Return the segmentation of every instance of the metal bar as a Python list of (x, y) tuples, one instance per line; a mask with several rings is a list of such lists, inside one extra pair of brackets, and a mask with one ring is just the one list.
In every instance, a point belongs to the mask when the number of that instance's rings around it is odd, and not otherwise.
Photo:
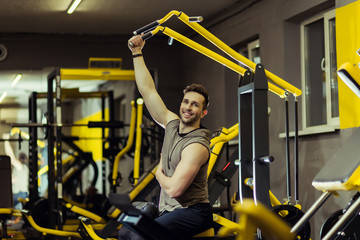
[(287, 199), (289, 203), (291, 200), (291, 180), (290, 182), (291, 177), (290, 160), (290, 147), (289, 140), (290, 142), (289, 133), (289, 109), (288, 92), (286, 92), (285, 103), (285, 124), (286, 142), (286, 167), (287, 185)]
[[(238, 61), (249, 67), (254, 72), (256, 68), (256, 64), (235, 51), (199, 24), (196, 22), (190, 21), (189, 16), (182, 12), (176, 11), (170, 11), (166, 16), (156, 22), (160, 24), (165, 23), (171, 16), (175, 15), (182, 21), (191, 28), (197, 32), (206, 39), (228, 55)], [(292, 93), (295, 96), (300, 96), (302, 93), (302, 91), (279, 77), (270, 72), (265, 70), (266, 77), (281, 87)], [(159, 30), (159, 28), (163, 28), (159, 25), (156, 29), (151, 32), (154, 36)], [(171, 35), (169, 36), (179, 41), (178, 39)], [(269, 91), (273, 88), (269, 86)], [(184, 42), (180, 41), (181, 42), (186, 45)], [(165, 35), (167, 33), (164, 31)]]
[(138, 184), (138, 180), (140, 176), (140, 165), (141, 149), (142, 135), (142, 131), (141, 124), (142, 126), (143, 108), (143, 100), (144, 99), (140, 98), (136, 100), (137, 106), (137, 114), (136, 133), (135, 149), (134, 158), (134, 169), (133, 171), (134, 185), (136, 185)]
[(244, 75), (246, 69), (224, 57), (212, 51), (205, 47), (186, 37), (167, 27), (158, 26), (155, 30), (152, 31), (155, 32), (162, 31), (164, 34), (174, 38), (176, 40), (193, 49), (214, 60), (222, 64), (224, 64), (229, 68), (234, 71), (242, 75)]
[[(39, 197), (38, 186), (38, 150), (37, 143), (38, 137), (37, 132), (37, 128), (29, 128), (29, 161), (30, 159), (29, 166), (29, 199), (31, 202), (35, 202), (38, 198)], [(29, 99), (29, 123), (36, 123), (37, 121), (37, 114), (36, 116), (37, 108), (37, 103), (36, 92), (32, 92)], [(21, 136), (21, 133), (19, 133), (19, 136)]]
[(49, 166), (48, 175), (48, 191), (49, 207), (48, 211), (51, 213), (48, 217), (49, 225), (50, 228), (55, 228), (56, 224), (56, 219), (53, 218), (53, 214), (56, 208), (57, 195), (55, 191), (55, 178), (54, 153), (53, 148), (54, 150), (54, 128), (50, 125), (54, 123), (54, 114), (53, 91), (53, 80), (55, 77), (57, 69), (48, 75), (48, 86), (47, 103), (48, 123), (51, 124), (47, 126), (48, 140), (47, 138), (48, 146), (48, 168)]
[[(251, 68), (254, 72), (256, 69), (256, 64), (243, 56), (231, 48), (199, 24), (196, 22), (189, 22), (189, 18), (186, 14), (182, 13), (178, 18), (186, 24), (193, 29), (210, 42), (227, 54), (236, 60)], [(270, 72), (265, 69), (266, 77), (284, 89), (290, 92), (296, 96), (300, 96), (303, 92), (289, 83)]]
[(295, 97), (294, 118), (295, 123), (294, 130), (295, 134), (294, 139), (294, 165), (295, 185), (295, 201), (297, 205), (299, 201), (299, 166), (298, 168), (299, 160), (298, 141), (298, 101), (297, 97)]
[(252, 125), (253, 161), (253, 169), (254, 189), (253, 191), (255, 203), (260, 202), (266, 206), (271, 207), (269, 194), (270, 184), (270, 167), (269, 163), (265, 163), (259, 160), (265, 156), (269, 156), (269, 134), (268, 111), (268, 86), (264, 68), (261, 64), (257, 64), (254, 76), (254, 86), (252, 96)]
[(27, 127), (46, 127), (50, 126), (55, 127), (80, 127), (99, 128), (119, 128), (125, 126), (129, 126), (129, 124), (125, 124), (121, 122), (116, 122), (114, 121), (110, 122), (106, 121), (96, 122), (91, 121), (87, 124), (83, 124), (63, 123), (55, 123), (51, 124), (35, 123), (16, 123), (12, 124), (12, 127), (24, 128)]
[(56, 185), (57, 193), (56, 210), (57, 226), (59, 230), (63, 230), (62, 221), (62, 214), (59, 213), (63, 210), (62, 209), (63, 189), (62, 180), (62, 140), (62, 115), (61, 92), (61, 80), (60, 75), (56, 75), (55, 79), (56, 81), (56, 97), (55, 101), (56, 105), (56, 125), (57, 123), (56, 130), (56, 160), (57, 166)]
[(332, 192), (326, 191), (328, 192), (324, 192), (317, 200), (301, 218), (292, 228), (291, 231), (293, 233), (298, 233), (305, 225), (309, 220), (319, 209), (332, 194)]
[(176, 15), (177, 17), (181, 16), (179, 15), (183, 13), (175, 10), (173, 10), (171, 11), (161, 19), (157, 21), (160, 25), (161, 24), (165, 22), (171, 18), (172, 16)]
[[(251, 92), (250, 92), (242, 86), (239, 86), (238, 91), (238, 124), (239, 155), (239, 193), (240, 201), (243, 202), (245, 198), (253, 198), (253, 193), (252, 189), (245, 184), (245, 180), (249, 178), (253, 178), (252, 163), (252, 142), (249, 140), (252, 139), (252, 124), (251, 120), (252, 112), (252, 105), (251, 103), (252, 99)], [(247, 70), (242, 78), (242, 82), (249, 82), (249, 83), (253, 81), (252, 76), (253, 75), (251, 71)]]
[(20, 128), (31, 127), (29, 128), (36, 127), (34, 128), (41, 127), (59, 127), (57, 126), (67, 127), (82, 126), (86, 127), (89, 125), (85, 124), (61, 124), (55, 123), (51, 124), (35, 123), (15, 123), (11, 125), (13, 126), (11, 127), (16, 127)]
[(8, 139), (1, 138), (0, 141), (1, 142), (7, 141), (12, 142), (17, 142), (19, 143), (25, 140), (21, 139), (16, 139), (12, 138)]
[(331, 237), (335, 236), (340, 229), (342, 227), (343, 227), (346, 222), (359, 210), (360, 206), (360, 196), (355, 202), (351, 204), (351, 205), (346, 211), (340, 218), (336, 223), (324, 237), (322, 240), (325, 240), (334, 239)]
[[(107, 96), (108, 91), (104, 92), (80, 92), (76, 90), (68, 89), (63, 89), (63, 98), (69, 99), (86, 98), (100, 98), (103, 96)], [(47, 98), (47, 92), (38, 92), (37, 95), (38, 98)]]
[[(159, 26), (153, 32), (159, 31), (161, 30), (165, 34), (175, 39), (185, 45), (197, 51), (219, 63), (236, 72), (242, 75), (244, 75), (246, 69), (224, 57), (219, 54), (216, 53), (184, 36), (174, 31), (169, 28), (166, 28)], [(273, 84), (269, 82), (268, 83), (268, 87), (270, 91), (282, 98), (284, 97), (285, 90), (284, 90)]]
[[(104, 198), (106, 195), (106, 162), (104, 161), (103, 160), (101, 164), (102, 168), (102, 175), (101, 173), (102, 179), (102, 194)], [(101, 101), (102, 117), (102, 121), (105, 121), (105, 96), (102, 96)], [(103, 156), (105, 156), (104, 154), (106, 150), (106, 141), (102, 141), (102, 148)], [(103, 127), (102, 132), (102, 138), (105, 138), (105, 130)], [(112, 189), (112, 190), (114, 193), (116, 189)]]
[(114, 162), (113, 170), (112, 175), (112, 184), (115, 188), (116, 184), (117, 174), (118, 174), (119, 162), (122, 156), (130, 150), (132, 146), (134, 138), (135, 133), (136, 117), (136, 112), (135, 103), (133, 100), (131, 103), (132, 110), (131, 111), (131, 116), (130, 125), (129, 134), (126, 146), (116, 155)]
[[(110, 153), (108, 157), (108, 158), (110, 162), (110, 169), (112, 169), (115, 158), (115, 154), (117, 153), (119, 149), (118, 148), (116, 143), (115, 145), (115, 141), (110, 140), (114, 138), (115, 138), (115, 130), (114, 128), (110, 128), (108, 129), (109, 139), (109, 145)], [(114, 102), (114, 95), (113, 91), (109, 91), (108, 94), (108, 101), (109, 115), (109, 119), (107, 119), (111, 122), (113, 122), (115, 121)]]
[(62, 81), (63, 80), (113, 80), (118, 81), (122, 80), (129, 81), (134, 81), (135, 79), (135, 75), (134, 70), (130, 70), (110, 69), (61, 69), (60, 72)]

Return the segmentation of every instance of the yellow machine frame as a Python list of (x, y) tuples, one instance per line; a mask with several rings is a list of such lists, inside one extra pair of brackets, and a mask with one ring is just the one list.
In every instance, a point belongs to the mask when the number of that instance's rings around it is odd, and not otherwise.
[[(185, 13), (173, 10), (160, 20), (157, 20), (158, 25), (155, 29), (151, 31), (151, 35), (155, 35), (159, 32), (161, 32), (189, 47), (216, 61), (234, 71), (244, 76), (246, 69), (199, 44), (186, 37), (167, 27), (160, 26), (173, 16), (177, 16), (180, 20), (190, 27), (206, 39), (235, 60), (240, 62), (251, 69), (251, 70), (255, 72), (256, 64), (240, 54), (235, 51), (211, 33), (199, 24), (196, 22), (189, 21), (189, 17)], [(269, 71), (265, 69), (265, 73), (268, 79), (274, 83), (268, 82), (268, 87), (270, 91), (276, 94), (281, 98), (285, 98), (285, 91), (292, 93), (296, 98), (302, 94), (302, 91)], [(275, 83), (276, 85), (272, 84)]]

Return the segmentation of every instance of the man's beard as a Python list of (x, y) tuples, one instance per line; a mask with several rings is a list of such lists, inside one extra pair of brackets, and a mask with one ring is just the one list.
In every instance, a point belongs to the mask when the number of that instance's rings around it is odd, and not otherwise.
[(182, 112), (180, 112), (180, 118), (183, 124), (187, 125), (191, 125), (193, 124), (200, 119), (200, 114), (198, 114), (192, 115), (192, 117), (188, 119), (187, 120), (184, 116), (184, 113)]

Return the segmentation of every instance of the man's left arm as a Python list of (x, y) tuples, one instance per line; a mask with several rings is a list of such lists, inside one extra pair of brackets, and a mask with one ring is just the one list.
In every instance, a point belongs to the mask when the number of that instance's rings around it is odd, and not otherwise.
[(192, 182), (196, 176), (201, 166), (203, 166), (207, 161), (209, 157), (209, 152), (206, 147), (199, 143), (193, 143), (188, 146), (182, 151), (181, 156), (181, 160), (175, 170), (174, 174), (170, 178), (163, 173), (160, 167), (156, 173), (156, 177), (158, 181), (161, 186), (170, 197), (175, 198), (181, 196)]
[[(11, 160), (11, 164), (18, 170), (21, 170), (22, 166), (22, 164), (15, 155), (13, 150), (11, 146), (9, 141), (4, 141), (5, 154), (9, 156)], [(3, 139), (10, 139), (10, 134), (5, 134), (7, 133), (3, 134)]]

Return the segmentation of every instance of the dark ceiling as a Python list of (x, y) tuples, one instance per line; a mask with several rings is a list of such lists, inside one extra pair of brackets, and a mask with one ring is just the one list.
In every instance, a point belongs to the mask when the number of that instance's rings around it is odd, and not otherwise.
[[(61, 34), (65, 35), (69, 34), (124, 35), (130, 36), (133, 31), (156, 20), (161, 19), (172, 10), (182, 11), (189, 16), (202, 16), (204, 21), (200, 24), (206, 28), (209, 28), (234, 15), (244, 10), (261, 0), (135, 0), (83, 0), (73, 14), (69, 15), (65, 12), (73, 0), (0, 0), (0, 36), (22, 33), (31, 34)], [(0, 70), (0, 97), (3, 91), (7, 91), (8, 95), (2, 106), (10, 101), (27, 104), (24, 91), (39, 90), (46, 90), (46, 83), (40, 80), (42, 71), (24, 71), (23, 78), (16, 87), (16, 89), (10, 87), (10, 84), (17, 72), (15, 71)], [(164, 26), (170, 27), (177, 31), (190, 30), (187, 26), (176, 19), (176, 17), (172, 17)], [(77, 86), (81, 83), (76, 82), (72, 82)], [(87, 84), (83, 80), (81, 84)], [(97, 83), (92, 81), (92, 85)]]
[(83, 0), (73, 14), (67, 15), (66, 11), (72, 0), (0, 0), (0, 32), (35, 33), (47, 33), (110, 34), (131, 34), (132, 31), (153, 21), (161, 18), (172, 10), (182, 11), (190, 16), (204, 16), (204, 24), (212, 24), (233, 13), (242, 9), (255, 1), (245, 0), (136, 0)]

